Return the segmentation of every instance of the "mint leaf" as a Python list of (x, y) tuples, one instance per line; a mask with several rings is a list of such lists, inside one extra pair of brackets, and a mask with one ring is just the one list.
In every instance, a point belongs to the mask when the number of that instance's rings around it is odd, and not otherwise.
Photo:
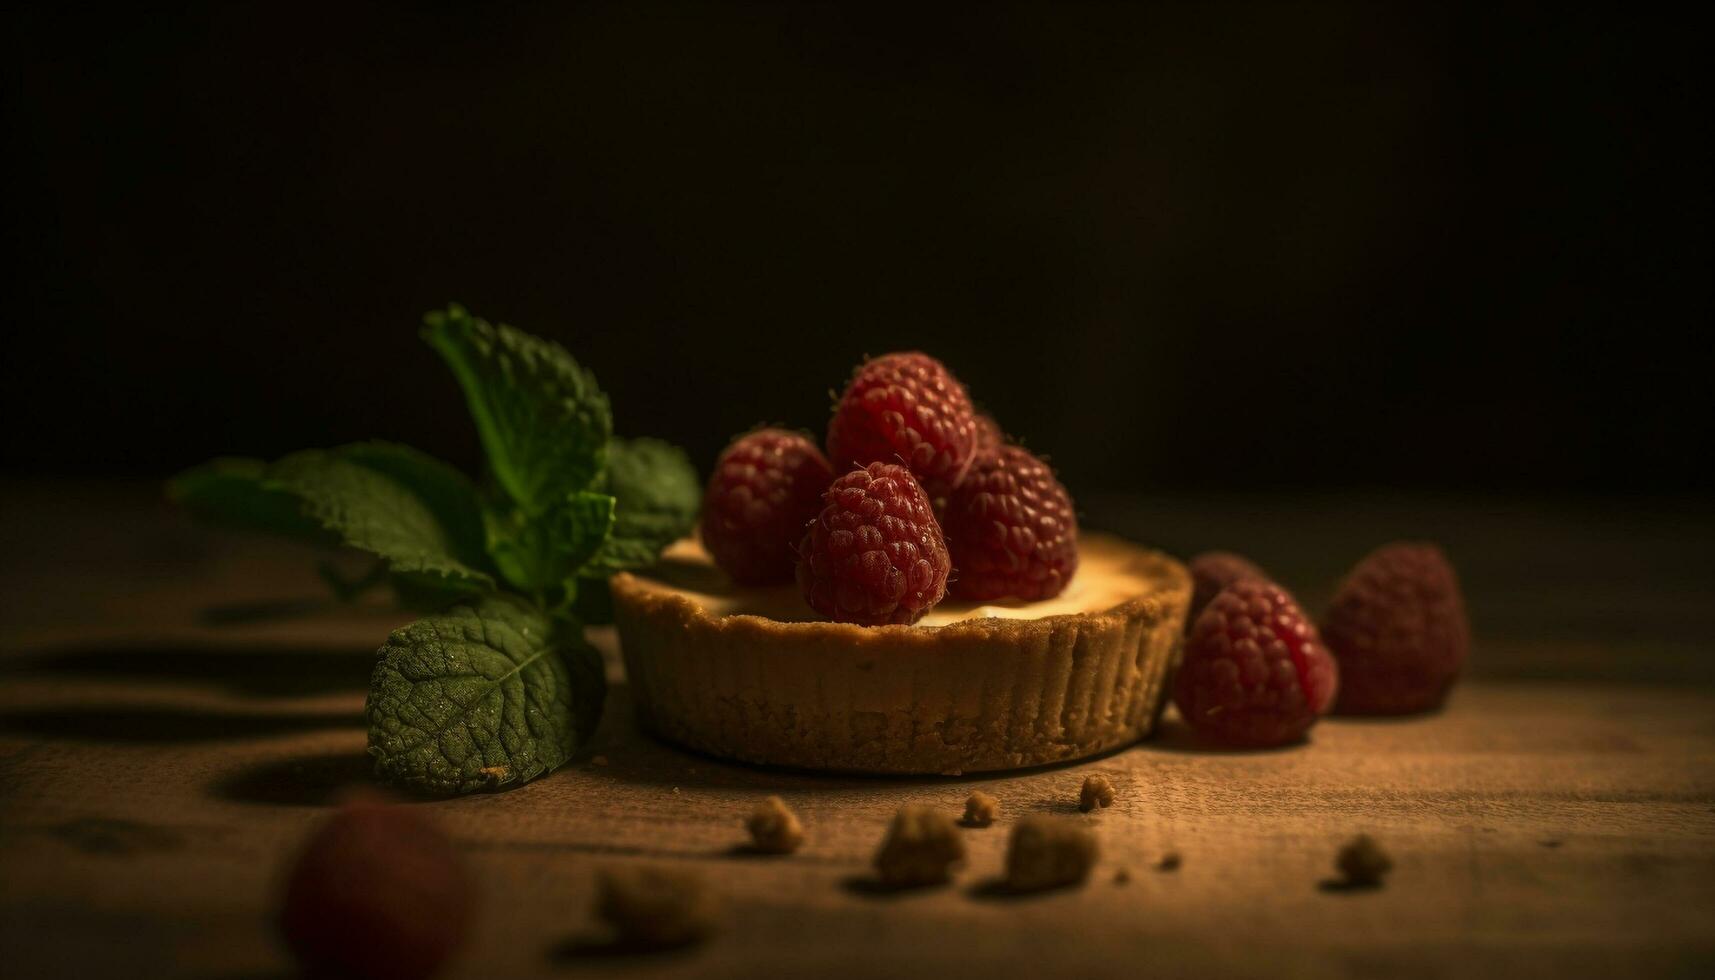
[(568, 580), (604, 545), (615, 521), (615, 498), (586, 491), (570, 495), (563, 503), (532, 519), (516, 508), (485, 511), (488, 550), (503, 577), (517, 589), (542, 598), (555, 590), (569, 587)]
[(318, 543), (332, 543), (332, 537), (318, 521), (304, 514), (298, 497), (268, 482), (264, 474), (268, 464), (257, 458), (222, 457), (184, 471), (171, 479), (167, 486), (168, 496), (198, 518), (215, 524), (288, 536)]
[(416, 495), (433, 514), (454, 546), (454, 552), (481, 565), (483, 525), (475, 488), (464, 474), (439, 459), (404, 445), (380, 441), (342, 445), (335, 452), (342, 458), (377, 471)]
[(492, 588), (474, 491), (458, 472), (408, 447), (371, 443), (330, 450), (307, 450), (289, 455), (265, 468), (264, 483), (298, 497), (304, 513), (348, 545), (373, 553), (386, 560), (394, 572), (434, 574), (453, 581), (453, 586), (473, 590)]
[(696, 472), (682, 450), (657, 439), (642, 438), (629, 440), (615, 439), (609, 449), (607, 488), (617, 501), (613, 532), (586, 572), (601, 574), (653, 565), (664, 547), (689, 533), (697, 519), (702, 492)]
[[(418, 576), (415, 592), (451, 597), (491, 589), (494, 583), (484, 545), (484, 527), (474, 488), (462, 474), (432, 457), (406, 446), (376, 441), (297, 453), (272, 464), (250, 458), (219, 458), (179, 474), (168, 483), (168, 495), (204, 520), (289, 536), (328, 546), (343, 544), (369, 551), (386, 560), (391, 574)], [(346, 583), (323, 573), (336, 593), (348, 598), (379, 579)]]
[(559, 506), (573, 493), (588, 489), (604, 467), (612, 426), (609, 402), (593, 378), (561, 346), (504, 325), (493, 326), (453, 304), (444, 312), (426, 314), (423, 336), (451, 368), (464, 392), (495, 480), (526, 515), (533, 518)]
[(542, 612), (515, 598), (490, 595), (394, 631), (379, 652), (366, 708), (370, 754), (375, 757), (378, 778), (419, 791), (442, 795), (525, 782), (566, 762), (595, 728), (606, 689), (600, 655), (571, 627), (556, 628)]

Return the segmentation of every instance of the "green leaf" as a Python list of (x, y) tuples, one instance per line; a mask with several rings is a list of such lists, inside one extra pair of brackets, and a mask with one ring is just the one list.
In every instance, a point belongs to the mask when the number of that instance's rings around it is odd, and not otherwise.
[[(475, 490), (463, 475), (438, 460), (406, 446), (376, 441), (297, 453), (272, 464), (248, 458), (220, 458), (181, 473), (168, 483), (168, 495), (201, 519), (289, 536), (328, 546), (343, 544), (369, 551), (385, 560), (396, 584), (409, 575), (412, 605), (441, 607), (454, 598), (493, 588), (492, 568), (485, 550), (484, 528)], [(323, 572), (335, 592), (348, 599), (381, 579), (378, 575), (351, 584)]]
[(339, 447), (335, 452), (342, 458), (377, 471), (412, 492), (432, 511), (454, 545), (456, 552), (479, 563), (482, 554), (483, 524), (475, 488), (464, 474), (436, 458), (404, 445), (380, 441), (368, 441)]
[(264, 476), (268, 463), (258, 459), (222, 457), (184, 471), (171, 479), (166, 487), (169, 498), (184, 507), (199, 519), (220, 525), (283, 535), (322, 544), (332, 543), (333, 538), (317, 520), (304, 514), (299, 497), (268, 482)]
[(604, 545), (615, 521), (615, 497), (586, 491), (570, 495), (562, 504), (533, 519), (514, 507), (485, 512), (488, 550), (503, 577), (517, 589), (539, 597), (568, 586), (568, 581)]
[(288, 456), (267, 467), (264, 482), (298, 497), (306, 514), (346, 544), (379, 555), (394, 572), (431, 574), (464, 581), (471, 589), (493, 587), (483, 542), (475, 492), (457, 471), (407, 447), (370, 443), (329, 450), (305, 450)]
[(445, 313), (433, 312), (425, 316), (424, 338), (450, 366), (465, 394), (496, 482), (528, 517), (537, 517), (561, 505), (569, 495), (589, 488), (604, 468), (612, 424), (608, 400), (593, 378), (561, 346), (504, 325), (491, 325), (454, 304)]
[(380, 651), (367, 704), (370, 749), (379, 779), (422, 792), (441, 794), (463, 793), (528, 781), (565, 763), (586, 740), (599, 719), (606, 684), (600, 656), (571, 624), (558, 628), (539, 610), (516, 598), (495, 594), (394, 631)]
[(660, 440), (643, 438), (629, 440), (615, 439), (610, 447), (607, 477), (608, 490), (618, 500), (614, 528), (608, 542), (595, 557), (586, 573), (605, 574), (654, 564), (663, 548), (689, 533), (697, 519), (702, 491), (695, 470), (682, 450)]

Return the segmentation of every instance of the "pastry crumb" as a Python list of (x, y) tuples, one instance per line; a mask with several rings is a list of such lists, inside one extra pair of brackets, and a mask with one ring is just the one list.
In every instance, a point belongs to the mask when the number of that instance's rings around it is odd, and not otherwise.
[(1360, 834), (1341, 848), (1336, 859), (1336, 867), (1349, 885), (1372, 887), (1381, 885), (1384, 877), (1393, 867), (1390, 857), (1373, 838), (1366, 834)]
[(779, 796), (769, 796), (751, 813), (746, 822), (747, 829), (751, 836), (754, 851), (772, 854), (785, 854), (797, 851), (804, 839), (803, 829), (799, 820)]
[(949, 879), (953, 868), (963, 863), (965, 856), (964, 845), (951, 819), (943, 813), (925, 807), (907, 806), (898, 811), (874, 859), (874, 866), (884, 886), (891, 888), (905, 888), (945, 883)]
[(622, 945), (643, 948), (670, 948), (700, 941), (714, 930), (717, 905), (702, 876), (690, 871), (653, 867), (610, 867), (599, 872), (596, 914), (613, 928), (616, 941)]
[(986, 827), (992, 824), (998, 815), (999, 804), (995, 797), (979, 790), (973, 790), (966, 800), (963, 822), (967, 826)]
[(1032, 816), (1021, 820), (1013, 830), (1006, 859), (1006, 884), (1014, 892), (1030, 892), (1080, 883), (1087, 877), (1096, 860), (1097, 848), (1095, 836), (1086, 824), (1071, 818), (1047, 816)]
[(1123, 885), (1128, 884), (1131, 880), (1131, 875), (1128, 868), (1121, 867), (1114, 873), (1113, 882), (1117, 885)]
[(1116, 791), (1112, 783), (1105, 775), (1093, 774), (1086, 777), (1080, 790), (1079, 810), (1086, 813), (1098, 808), (1105, 808), (1112, 805), (1116, 797)]
[(595, 755), (592, 759), (593, 764), (597, 766), (605, 766), (609, 765), (609, 761), (607, 757), (603, 755)]
[(1157, 866), (1158, 870), (1164, 872), (1171, 872), (1176, 871), (1180, 868), (1182, 861), (1181, 855), (1175, 851), (1169, 851), (1162, 856)]

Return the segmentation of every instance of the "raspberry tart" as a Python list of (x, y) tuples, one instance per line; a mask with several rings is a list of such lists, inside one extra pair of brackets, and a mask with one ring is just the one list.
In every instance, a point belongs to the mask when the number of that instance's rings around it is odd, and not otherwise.
[[(1160, 715), (1193, 590), (1186, 568), (1165, 555), (1106, 536), (1079, 532), (1070, 496), (1041, 459), (1004, 441), (993, 421), (977, 414), (964, 388), (939, 361), (913, 351), (876, 358), (860, 366), (835, 408), (828, 439), (831, 480), (813, 446), (773, 429), (741, 438), (723, 454), (705, 496), (703, 534), (671, 545), (655, 568), (612, 578), (615, 619), (640, 724), (662, 738), (713, 755), (754, 763), (816, 770), (900, 774), (948, 774), (1017, 768), (1083, 758), (1128, 744), (1149, 733)], [(782, 515), (810, 515), (795, 528)]]

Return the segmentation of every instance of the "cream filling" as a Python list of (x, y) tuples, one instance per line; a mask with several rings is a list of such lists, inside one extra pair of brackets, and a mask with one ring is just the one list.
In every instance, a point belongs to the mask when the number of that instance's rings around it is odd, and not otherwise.
[[(1140, 552), (1113, 539), (1088, 534), (1080, 540), (1078, 571), (1061, 594), (1051, 599), (1029, 603), (968, 603), (948, 598), (927, 613), (916, 625), (940, 626), (975, 618), (1035, 619), (1049, 616), (1104, 611), (1149, 591), (1148, 577), (1137, 567)], [(688, 537), (668, 547), (657, 566), (639, 577), (691, 600), (715, 616), (754, 615), (780, 621), (814, 621), (822, 618), (809, 607), (795, 584), (758, 588), (737, 586), (718, 569), (699, 541)]]

